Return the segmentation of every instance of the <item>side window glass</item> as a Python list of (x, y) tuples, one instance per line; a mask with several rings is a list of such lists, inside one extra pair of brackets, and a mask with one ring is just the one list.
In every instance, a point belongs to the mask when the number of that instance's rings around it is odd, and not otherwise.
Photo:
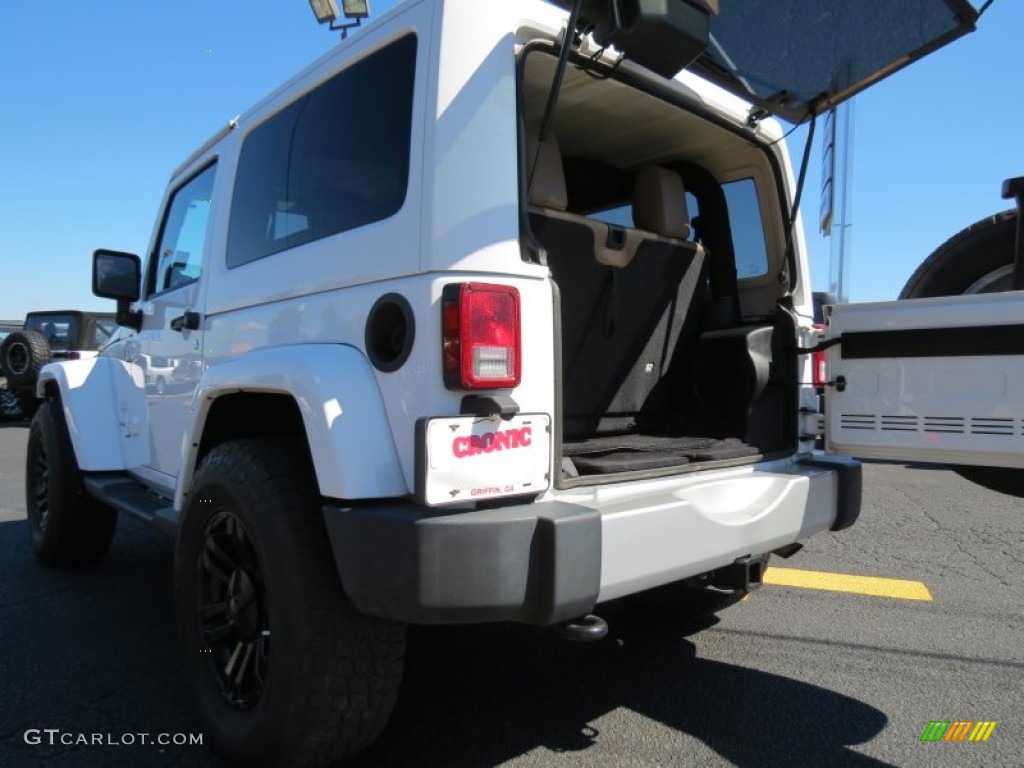
[(725, 183), (722, 186), (726, 199), (736, 260), (737, 277), (741, 279), (761, 276), (768, 273), (768, 260), (762, 219), (757, 197), (756, 186), (753, 179), (747, 178)]
[(172, 197), (166, 213), (154, 261), (155, 265), (149, 276), (149, 293), (158, 293), (176, 288), (197, 280), (200, 276), (212, 201), (212, 192), (216, 166), (211, 165), (178, 189)]
[(96, 318), (93, 330), (93, 336), (89, 349), (99, 349), (109, 341), (113, 339), (118, 329), (118, 327), (114, 321), (101, 318)]

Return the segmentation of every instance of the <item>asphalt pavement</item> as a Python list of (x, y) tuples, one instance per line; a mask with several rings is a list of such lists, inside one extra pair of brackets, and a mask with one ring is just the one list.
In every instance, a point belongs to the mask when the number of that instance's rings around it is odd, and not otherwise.
[[(823, 590), (767, 586), (703, 626), (651, 621), (616, 603), (598, 609), (612, 627), (608, 639), (594, 644), (570, 644), (551, 631), (511, 625), (410, 629), (406, 676), (393, 719), (381, 740), (353, 766), (410, 766), (1019, 766), (1024, 765), (1024, 627), (1019, 602), (1024, 584), (1024, 508), (1021, 501), (977, 488), (944, 469), (888, 464), (866, 465), (864, 510), (856, 527), (840, 533), (818, 535), (782, 567), (923, 581), (932, 601), (894, 599)], [(27, 429), (0, 426), (0, 766), (218, 766), (209, 746), (129, 743), (125, 735), (202, 734), (184, 684), (171, 615), (172, 541), (122, 516), (113, 548), (102, 566), (81, 570), (47, 570), (31, 558), (24, 518), (23, 463)], [(930, 721), (996, 721), (988, 742), (921, 742)], [(114, 744), (81, 744), (99, 733)], [(80, 743), (60, 744), (63, 733)]]

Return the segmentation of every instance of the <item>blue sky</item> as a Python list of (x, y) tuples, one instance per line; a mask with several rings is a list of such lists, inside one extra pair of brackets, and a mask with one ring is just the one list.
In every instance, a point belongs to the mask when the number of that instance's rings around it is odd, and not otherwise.
[[(306, 0), (235, 2), (180, 0), (173, 2), (64, 3), (57, 14), (50, 5), (22, 0), (6, 4), (2, 16), (6, 34), (0, 57), (6, 118), (0, 121), (0, 319), (15, 319), (32, 309), (112, 309), (112, 303), (90, 295), (91, 252), (99, 247), (143, 253), (170, 172), (218, 128), (335, 44), (339, 36), (317, 26)], [(852, 301), (893, 299), (916, 266), (940, 243), (975, 220), (1010, 205), (998, 198), (1003, 177), (1024, 174), (1020, 134), (1024, 110), (1019, 98), (1020, 36), (1024, 29), (1024, 2), (997, 0), (982, 19), (978, 31), (875, 86), (857, 99), (852, 256), (849, 291)], [(816, 146), (808, 174), (804, 211), (816, 289), (827, 287), (830, 243), (817, 236), (819, 161)], [(396, 0), (371, 0), (374, 17), (396, 4)], [(795, 131), (790, 152), (798, 159), (805, 129)]]

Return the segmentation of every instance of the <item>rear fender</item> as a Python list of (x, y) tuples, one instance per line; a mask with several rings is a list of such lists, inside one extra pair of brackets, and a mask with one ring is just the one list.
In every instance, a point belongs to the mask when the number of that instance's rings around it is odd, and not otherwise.
[(200, 382), (183, 445), (182, 473), (175, 496), (174, 507), (183, 510), (196, 466), (205, 423), (214, 402), (222, 395), (243, 392), (287, 394), (295, 400), (302, 418), (321, 495), (341, 499), (355, 499), (401, 497), (409, 493), (401, 467), (384, 405), (373, 370), (362, 352), (351, 346), (336, 344), (304, 344), (259, 349), (208, 367)]

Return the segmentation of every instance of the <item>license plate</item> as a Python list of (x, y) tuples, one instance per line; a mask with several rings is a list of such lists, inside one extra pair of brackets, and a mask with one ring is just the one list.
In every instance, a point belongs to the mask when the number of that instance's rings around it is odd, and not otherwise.
[(420, 493), (425, 504), (434, 505), (540, 493), (549, 488), (551, 443), (550, 418), (547, 414), (520, 414), (510, 419), (470, 417), (434, 418), (426, 421), (424, 433), (425, 455), (421, 471)]

